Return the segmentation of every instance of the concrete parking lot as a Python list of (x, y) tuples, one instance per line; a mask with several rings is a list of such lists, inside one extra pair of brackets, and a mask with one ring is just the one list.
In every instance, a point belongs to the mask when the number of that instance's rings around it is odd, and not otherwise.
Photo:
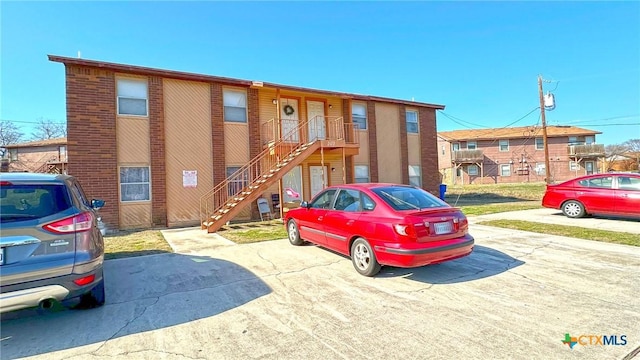
[[(5, 315), (1, 324), (1, 359), (27, 358), (40, 359), (89, 359), (106, 357), (128, 359), (253, 359), (454, 359), (621, 359), (640, 346), (640, 309), (636, 295), (640, 294), (640, 248), (471, 225), (477, 249), (468, 257), (447, 263), (415, 269), (384, 268), (379, 276), (370, 279), (356, 274), (349, 259), (314, 246), (292, 247), (286, 240), (235, 246), (196, 230), (175, 230), (166, 237), (183, 240), (177, 246), (179, 253), (106, 261), (107, 303), (103, 308), (85, 311), (63, 311), (41, 315), (29, 310)], [(567, 333), (572, 337), (587, 335), (626, 337), (626, 345), (576, 345), (571, 349), (561, 342)]]

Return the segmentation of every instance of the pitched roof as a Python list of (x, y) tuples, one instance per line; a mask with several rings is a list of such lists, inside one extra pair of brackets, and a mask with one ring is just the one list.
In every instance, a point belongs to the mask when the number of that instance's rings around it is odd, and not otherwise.
[(51, 146), (60, 145), (67, 145), (67, 140), (66, 136), (61, 138), (57, 138), (42, 140), (33, 141), (14, 144), (3, 145), (3, 147), (8, 149), (13, 148), (37, 147)]
[[(511, 127), (507, 128), (474, 129), (464, 130), (459, 130), (438, 132), (439, 136), (446, 140), (482, 140), (505, 139), (511, 139), (537, 137), (541, 137), (543, 133), (541, 127)], [(547, 126), (547, 137), (554, 137), (579, 136), (602, 134), (600, 132), (572, 126)]]
[(363, 95), (300, 87), (279, 84), (260, 81), (253, 81), (208, 75), (152, 68), (99, 61), (65, 57), (53, 55), (47, 55), (50, 61), (62, 63), (66, 65), (73, 65), (98, 68), (112, 70), (118, 72), (129, 73), (150, 76), (155, 76), (185, 80), (208, 82), (216, 82), (230, 85), (260, 88), (276, 88), (286, 90), (310, 92), (349, 99), (367, 101), (367, 100), (383, 102), (403, 104), (411, 106), (417, 106), (426, 107), (443, 110), (446, 106), (442, 105), (367, 95)]

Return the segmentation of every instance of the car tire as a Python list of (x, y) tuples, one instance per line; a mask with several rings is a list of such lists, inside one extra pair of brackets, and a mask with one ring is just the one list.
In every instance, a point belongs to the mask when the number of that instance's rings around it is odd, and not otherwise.
[(564, 215), (570, 218), (580, 218), (586, 215), (586, 212), (583, 204), (577, 201), (572, 200), (565, 202), (562, 206), (562, 211)]
[(75, 308), (78, 309), (89, 309), (99, 307), (104, 305), (106, 298), (105, 294), (104, 281), (104, 277), (97, 285), (88, 292), (80, 296), (80, 301)]
[(364, 238), (358, 238), (351, 244), (351, 257), (353, 265), (357, 272), (365, 276), (371, 277), (377, 274), (380, 270), (381, 266), (378, 262), (374, 253), (369, 243)]
[(287, 224), (287, 228), (288, 238), (290, 243), (295, 246), (299, 246), (303, 244), (305, 242), (301, 239), (298, 227), (294, 220), (289, 220)]

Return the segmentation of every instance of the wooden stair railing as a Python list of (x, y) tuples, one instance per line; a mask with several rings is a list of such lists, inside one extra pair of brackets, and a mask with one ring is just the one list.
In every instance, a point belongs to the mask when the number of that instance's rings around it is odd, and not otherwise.
[(310, 140), (308, 128), (310, 121), (316, 122), (316, 117), (306, 121), (299, 121), (297, 126), (293, 127), (289, 124), (289, 128), (294, 127), (285, 134), (276, 140), (269, 142), (269, 146), (256, 156), (252, 160), (216, 186), (200, 199), (200, 207), (201, 227), (211, 233), (216, 231), (241, 211), (243, 207), (253, 202), (269, 187), (319, 148), (320, 143), (314, 139)]

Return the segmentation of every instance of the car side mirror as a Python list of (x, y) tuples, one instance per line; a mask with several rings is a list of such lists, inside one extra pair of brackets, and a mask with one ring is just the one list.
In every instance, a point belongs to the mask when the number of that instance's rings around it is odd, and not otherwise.
[(310, 204), (306, 201), (302, 201), (300, 205), (300, 207), (307, 208), (307, 209), (310, 208)]
[(104, 207), (105, 203), (105, 201), (97, 199), (92, 199), (91, 201), (91, 205), (93, 209), (98, 210), (103, 207)]

